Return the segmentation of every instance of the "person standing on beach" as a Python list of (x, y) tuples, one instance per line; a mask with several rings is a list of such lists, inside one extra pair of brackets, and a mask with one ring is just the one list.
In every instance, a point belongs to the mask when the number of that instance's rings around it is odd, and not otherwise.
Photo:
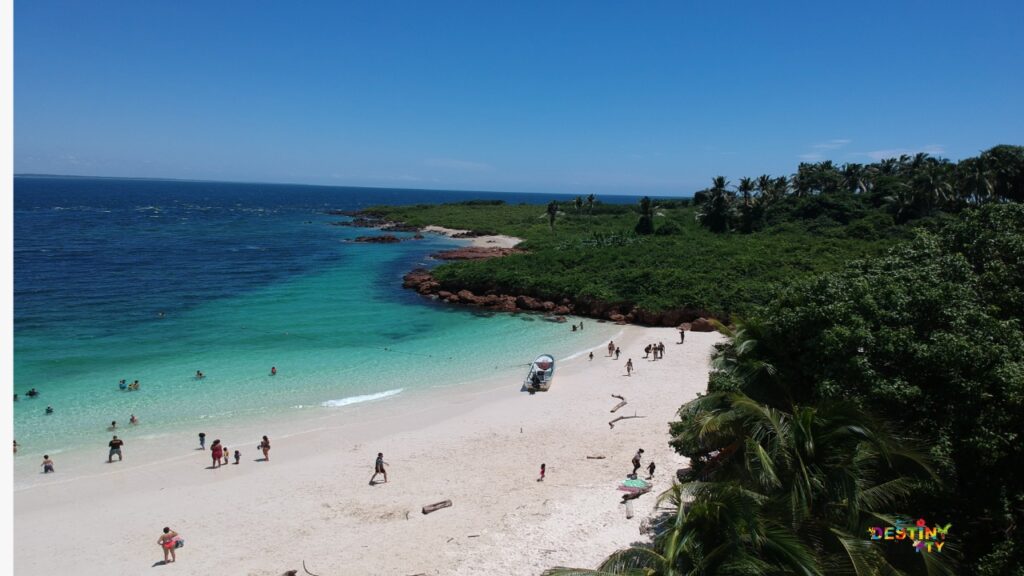
[(236, 449), (234, 452), (234, 460), (235, 460), (234, 464), (237, 465), (240, 463), (240, 459), (241, 455), (240, 451)]
[(264, 435), (260, 444), (259, 443), (259, 448), (261, 449), (264, 456), (264, 461), (269, 461), (269, 457), (270, 443), (268, 437)]
[(633, 470), (629, 477), (636, 478), (637, 472), (641, 466), (641, 459), (644, 451), (641, 447), (634, 456), (632, 460)]
[(539, 482), (543, 482), (545, 477), (546, 469), (546, 464), (542, 462), (540, 469), (540, 475), (538, 479), (536, 480)]
[(653, 460), (649, 463), (648, 468), (648, 470), (649, 474), (647, 479), (649, 480), (653, 478), (656, 468), (656, 466)]
[(223, 458), (223, 465), (225, 465), (229, 464), (230, 453), (229, 449), (224, 446), (222, 446)]
[(383, 454), (379, 452), (375, 462), (375, 471), (369, 482), (373, 485), (378, 474), (382, 474), (384, 477), (384, 483), (388, 483), (387, 474), (385, 467), (386, 463), (383, 459)]
[(215, 439), (211, 446), (212, 468), (219, 468), (221, 460), (223, 456), (223, 448), (220, 443), (220, 439)]
[(205, 450), (205, 445), (206, 435), (203, 431), (198, 434), (201, 450)]
[[(163, 550), (164, 556), (164, 563), (176, 562), (175, 550), (177, 546), (177, 542), (178, 534), (168, 527), (163, 527), (163, 533), (158, 539), (158, 545), (160, 545)], [(167, 560), (169, 556), (171, 560)]]
[(54, 473), (54, 464), (48, 455), (44, 455), (44, 459), (42, 463), (43, 470), (44, 474), (49, 473)]
[(626, 366), (627, 376), (631, 376), (631, 373), (633, 369), (633, 366), (631, 358), (627, 360)]
[(109, 450), (108, 459), (108, 463), (112, 463), (112, 459), (115, 454), (118, 456), (119, 463), (122, 459), (122, 447), (124, 444), (123, 440), (120, 440), (115, 434), (112, 439), (108, 444)]
[(616, 348), (613, 341), (610, 341), (607, 347), (608, 351), (608, 356), (611, 357), (614, 353), (616, 349)]
[(615, 359), (618, 360), (621, 352), (621, 348), (617, 347), (615, 349)]
[(663, 342), (659, 342), (658, 346), (659, 356), (659, 357), (663, 359), (664, 358), (665, 346)]
[(592, 350), (589, 354), (589, 360), (592, 361), (594, 356)]
[(685, 330), (681, 329), (679, 330), (680, 334), (680, 339), (679, 344), (683, 344), (685, 339)]

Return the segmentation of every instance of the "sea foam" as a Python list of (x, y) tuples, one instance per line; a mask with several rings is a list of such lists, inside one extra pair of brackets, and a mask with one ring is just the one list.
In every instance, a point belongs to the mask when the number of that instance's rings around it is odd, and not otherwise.
[(348, 397), (340, 399), (324, 401), (321, 406), (325, 407), (341, 407), (354, 404), (378, 400), (399, 394), (404, 391), (403, 387), (378, 393)]

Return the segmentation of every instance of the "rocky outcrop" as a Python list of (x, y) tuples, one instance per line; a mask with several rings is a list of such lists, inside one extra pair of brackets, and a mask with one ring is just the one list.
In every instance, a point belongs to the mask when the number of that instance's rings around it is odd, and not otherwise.
[(368, 243), (385, 244), (398, 243), (403, 240), (392, 235), (382, 235), (380, 236), (360, 236), (351, 241), (358, 243)]
[(525, 251), (513, 248), (483, 247), (463, 247), (450, 250), (441, 251), (432, 255), (434, 258), (444, 260), (480, 260), (507, 256), (513, 254), (525, 253)]
[(714, 331), (716, 326), (707, 318), (714, 315), (702, 310), (677, 309), (660, 312), (651, 312), (626, 304), (615, 304), (589, 301), (583, 302), (574, 302), (567, 298), (558, 299), (558, 303), (550, 300), (544, 300), (528, 295), (510, 295), (489, 291), (484, 294), (477, 294), (469, 290), (443, 285), (434, 278), (428, 269), (414, 269), (403, 277), (403, 287), (414, 290), (423, 295), (448, 303), (468, 305), (503, 312), (542, 312), (548, 319), (555, 321), (568, 315), (589, 316), (621, 324), (631, 323), (650, 326), (678, 327), (695, 331)]
[(709, 319), (702, 317), (697, 319), (690, 323), (690, 330), (694, 332), (712, 332), (716, 330), (715, 326)]

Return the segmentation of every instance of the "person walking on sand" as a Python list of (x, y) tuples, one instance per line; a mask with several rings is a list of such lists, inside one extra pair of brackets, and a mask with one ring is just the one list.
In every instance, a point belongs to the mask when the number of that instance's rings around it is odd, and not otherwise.
[(119, 439), (118, 436), (114, 435), (111, 440), (108, 444), (109, 449), (108, 458), (108, 463), (112, 463), (112, 457), (117, 454), (119, 462), (122, 461), (122, 447), (124, 444), (123, 440)]
[(663, 359), (665, 350), (665, 346), (663, 342), (659, 342), (658, 347), (659, 353), (659, 357)]
[(540, 469), (540, 475), (538, 479), (536, 480), (539, 482), (543, 482), (545, 477), (546, 469), (546, 464), (542, 462)]
[(592, 350), (589, 354), (589, 360), (592, 361), (594, 356)]
[(54, 473), (54, 464), (48, 455), (44, 455), (44, 459), (42, 463), (43, 471), (44, 474), (49, 473)]
[(223, 465), (225, 465), (229, 464), (230, 452), (228, 448), (224, 446), (222, 446), (223, 458)]
[(387, 464), (383, 459), (383, 453), (378, 453), (375, 463), (375, 471), (373, 475), (370, 480), (371, 485), (375, 483), (375, 479), (378, 474), (382, 474), (384, 478), (384, 483), (388, 483), (387, 474), (385, 467)]
[(633, 367), (632, 360), (628, 358), (626, 365), (627, 376), (631, 376), (631, 372), (633, 371)]
[(270, 442), (267, 436), (263, 435), (261, 443), (260, 441), (259, 448), (261, 449), (264, 456), (264, 461), (269, 461)]
[(653, 460), (649, 463), (648, 468), (648, 474), (649, 472), (647, 479), (649, 480), (653, 478), (656, 468), (656, 466)]
[(175, 562), (176, 558), (175, 552), (179, 535), (168, 527), (163, 527), (163, 533), (158, 539), (158, 545), (160, 545), (163, 550), (164, 556), (164, 564)]
[(236, 449), (234, 452), (234, 464), (237, 465), (240, 463), (241, 454), (239, 450)]
[(634, 456), (632, 460), (633, 469), (630, 475), (631, 478), (636, 478), (637, 472), (641, 466), (641, 459), (644, 451), (641, 447)]
[(617, 347), (615, 349), (615, 360), (618, 360), (621, 352), (621, 348)]
[(223, 456), (223, 448), (220, 443), (220, 439), (215, 439), (211, 446), (212, 468), (216, 468), (220, 467), (221, 460)]
[(614, 353), (616, 349), (616, 348), (613, 341), (610, 341), (607, 347), (608, 351), (608, 356), (611, 357)]
[(680, 328), (679, 331), (680, 335), (680, 339), (679, 344), (683, 344), (685, 339), (685, 330)]
[(205, 450), (205, 447), (206, 435), (204, 432), (200, 432), (198, 435), (201, 450)]

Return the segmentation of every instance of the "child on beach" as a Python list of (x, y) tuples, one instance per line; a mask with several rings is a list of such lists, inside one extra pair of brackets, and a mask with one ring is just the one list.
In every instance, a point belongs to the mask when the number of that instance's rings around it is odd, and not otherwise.
[(200, 446), (202, 450), (205, 450), (205, 445), (206, 435), (203, 431), (198, 434)]
[(648, 468), (648, 470), (649, 474), (647, 479), (652, 479), (654, 475), (656, 468), (656, 466), (653, 460), (649, 463)]
[(592, 361), (594, 356), (592, 350), (589, 354), (589, 360)]
[(617, 347), (615, 349), (615, 359), (618, 360), (621, 352), (621, 348)]
[(542, 462), (540, 469), (540, 475), (537, 481), (540, 482), (544, 481), (546, 470), (546, 464)]
[(223, 464), (225, 465), (229, 464), (229, 455), (230, 453), (228, 448), (222, 446), (223, 456)]
[(379, 452), (375, 462), (375, 471), (370, 481), (371, 485), (375, 483), (375, 479), (379, 473), (384, 476), (384, 483), (387, 483), (387, 473), (385, 467), (386, 463), (383, 459), (383, 454)]
[(631, 373), (633, 369), (633, 366), (631, 358), (627, 360), (626, 366), (627, 376), (631, 376)]
[(50, 473), (54, 472), (54, 464), (48, 455), (44, 455), (44, 459), (42, 465), (44, 473)]
[(239, 450), (235, 450), (234, 453), (234, 465), (238, 465), (240, 461), (241, 454)]

